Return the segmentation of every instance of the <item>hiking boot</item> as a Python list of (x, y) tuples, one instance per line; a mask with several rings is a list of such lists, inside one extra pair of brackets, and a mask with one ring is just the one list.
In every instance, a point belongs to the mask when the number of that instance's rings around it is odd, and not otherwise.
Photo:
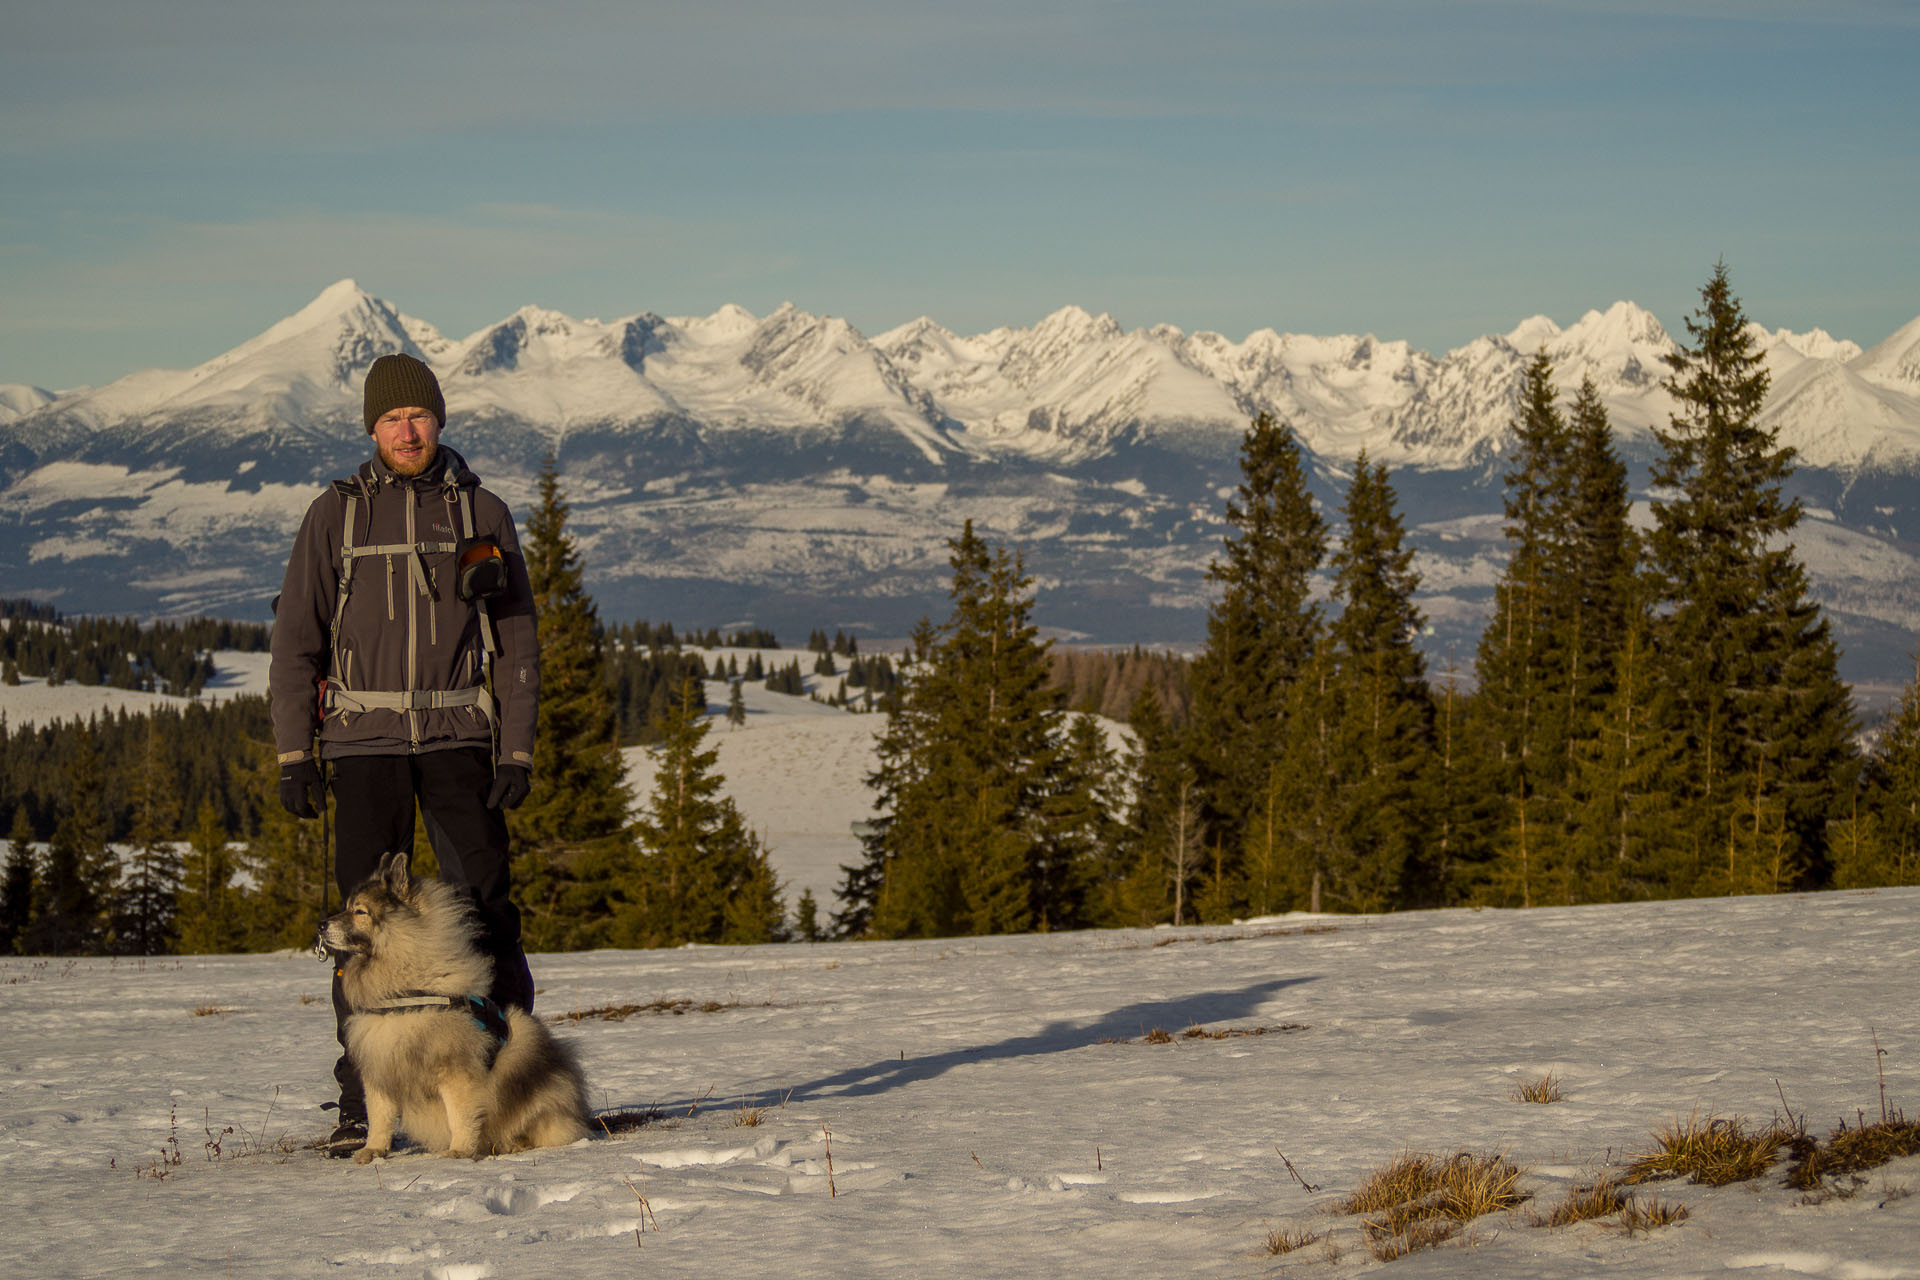
[(331, 1158), (345, 1158), (364, 1147), (367, 1137), (367, 1123), (362, 1102), (356, 1105), (331, 1102), (321, 1104), (322, 1110), (336, 1110), (339, 1114), (339, 1122), (327, 1138), (315, 1143), (314, 1147)]
[(347, 1158), (364, 1147), (367, 1139), (367, 1123), (362, 1119), (349, 1118), (341, 1121), (327, 1138), (316, 1145), (330, 1158)]

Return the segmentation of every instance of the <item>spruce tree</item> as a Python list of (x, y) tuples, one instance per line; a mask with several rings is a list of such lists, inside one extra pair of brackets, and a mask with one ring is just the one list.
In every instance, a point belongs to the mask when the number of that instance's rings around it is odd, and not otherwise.
[(1020, 931), (1041, 920), (1065, 924), (1074, 908), (1052, 895), (1071, 879), (1048, 865), (1046, 807), (1062, 768), (1062, 749), (1049, 678), (1048, 648), (1031, 621), (1031, 583), (1018, 556), (986, 548), (969, 523), (951, 545), (953, 614), (937, 634), (928, 634), (924, 660), (902, 689), (902, 710), (894, 713), (880, 744), (880, 767), (871, 779), (885, 816), (867, 842), (867, 862), (842, 889), (871, 899), (849, 898), (848, 920), (866, 912), (866, 930), (881, 937)]
[[(1790, 540), (1802, 507), (1783, 493), (1794, 455), (1760, 419), (1770, 379), (1722, 263), (1701, 291), (1702, 307), (1686, 321), (1691, 344), (1668, 356), (1672, 372), (1665, 385), (1677, 403), (1668, 427), (1655, 431), (1664, 451), (1651, 476), (1658, 492), (1649, 549), (1664, 603), (1657, 641), (1687, 753), (1690, 828), (1705, 874), (1702, 891), (1734, 891), (1776, 876), (1740, 873), (1734, 841), (1746, 814), (1753, 839), (1773, 848), (1754, 857), (1795, 868), (1792, 884), (1819, 884), (1827, 875), (1826, 827), (1840, 812), (1855, 766), (1851, 702), (1837, 675), (1837, 649)], [(1776, 834), (1769, 835), (1768, 803), (1780, 811)]]
[[(331, 811), (322, 823), (299, 819), (288, 813), (278, 802), (279, 766), (271, 742), (252, 743), (254, 760), (248, 783), (260, 816), (259, 829), (246, 845), (245, 866), (254, 887), (247, 897), (244, 913), (247, 951), (263, 951), (312, 945), (319, 919), (327, 908), (339, 909), (340, 901), (333, 883), (332, 852), (322, 840), (322, 832), (332, 830)], [(330, 786), (323, 795), (323, 803), (334, 806)]]
[(1569, 414), (1570, 445), (1567, 498), (1562, 511), (1563, 585), (1556, 616), (1568, 662), (1563, 677), (1564, 718), (1570, 742), (1580, 736), (1612, 691), (1613, 666), (1629, 632), (1646, 606), (1646, 595), (1637, 581), (1640, 553), (1638, 536), (1630, 523), (1631, 500), (1627, 469), (1617, 451), (1609, 416), (1590, 377), (1584, 377)]
[(1346, 535), (1334, 558), (1334, 598), (1343, 608), (1328, 630), (1333, 657), (1332, 759), (1329, 780), (1336, 788), (1336, 835), (1328, 881), (1335, 904), (1359, 912), (1430, 904), (1442, 895), (1424, 861), (1431, 814), (1421, 775), (1431, 753), (1434, 714), (1422, 656), (1413, 643), (1425, 620), (1412, 600), (1419, 582), (1385, 466), (1371, 464), (1362, 450), (1344, 507)]
[(1833, 840), (1833, 887), (1858, 888), (1920, 884), (1920, 659), (1917, 655), (1914, 677), (1904, 689), (1897, 707), (1883, 729), (1864, 766), (1859, 787)]
[(1571, 441), (1552, 383), (1553, 365), (1542, 348), (1528, 364), (1522, 378), (1518, 410), (1512, 425), (1514, 443), (1504, 499), (1509, 558), (1495, 589), (1495, 609), (1480, 639), (1476, 672), (1478, 692), (1474, 705), (1483, 747), (1491, 759), (1505, 812), (1495, 844), (1500, 878), (1511, 883), (1513, 905), (1534, 906), (1533, 881), (1552, 852), (1552, 811), (1566, 763), (1564, 701), (1551, 696), (1566, 683), (1560, 673), (1570, 665), (1556, 616), (1563, 566), (1560, 552)]
[(106, 934), (105, 908), (119, 879), (107, 843), (102, 791), (103, 780), (96, 735), (90, 723), (76, 741), (76, 749), (68, 764), (63, 810), (47, 848), (37, 910), (20, 949), (25, 953), (57, 955), (95, 954), (101, 950)]
[(1659, 658), (1650, 641), (1655, 622), (1643, 608), (1629, 610), (1629, 627), (1610, 665), (1608, 698), (1591, 721), (1591, 732), (1576, 743), (1569, 792), (1575, 815), (1571, 848), (1556, 901), (1589, 902), (1669, 898), (1689, 894), (1698, 878), (1697, 849), (1686, 823), (1684, 743), (1669, 705), (1671, 690), (1659, 671)]
[[(833, 933), (839, 937), (866, 937), (874, 927), (874, 913), (884, 889), (895, 901), (909, 890), (908, 876), (895, 876), (889, 885), (888, 870), (901, 852), (911, 848), (915, 854), (907, 865), (914, 886), (937, 878), (925, 855), (925, 833), (919, 823), (924, 811), (918, 802), (936, 755), (937, 697), (914, 693), (918, 682), (933, 679), (932, 661), (937, 635), (930, 619), (922, 618), (916, 625), (902, 660), (902, 679), (876, 744), (876, 768), (865, 780), (874, 795), (875, 818), (866, 825), (860, 862), (842, 866), (842, 882), (835, 893), (842, 906), (833, 914)], [(946, 917), (936, 913), (935, 903), (946, 904), (958, 894), (931, 885), (922, 917), (914, 923), (932, 933)], [(903, 906), (896, 901), (888, 909), (888, 926), (897, 928)], [(902, 821), (903, 806), (911, 796), (914, 802)]]
[(1263, 412), (1254, 420), (1240, 446), (1241, 479), (1225, 513), (1232, 528), (1208, 570), (1208, 580), (1222, 585), (1221, 599), (1209, 609), (1206, 645), (1192, 665), (1192, 752), (1200, 793), (1205, 797), (1210, 838), (1231, 853), (1236, 865), (1268, 792), (1268, 782), (1284, 741), (1287, 691), (1312, 655), (1319, 628), (1319, 610), (1310, 598), (1312, 579), (1326, 557), (1329, 534), (1309, 495), (1300, 446), (1290, 426)]
[(24, 805), (15, 808), (9, 839), (9, 853), (0, 887), (0, 955), (15, 953), (26, 936), (34, 915), (35, 868), (32, 847), (33, 834)]
[(1435, 709), (1434, 752), (1426, 788), (1432, 815), (1426, 862), (1439, 901), (1452, 905), (1487, 901), (1502, 824), (1510, 816), (1497, 777), (1500, 765), (1483, 734), (1477, 731), (1476, 698), (1463, 689), (1459, 670), (1451, 663), (1432, 684)]
[(805, 888), (796, 906), (794, 934), (799, 941), (810, 943), (822, 941), (825, 936), (819, 917), (819, 906), (811, 888)]
[[(1188, 801), (1188, 831), (1191, 835), (1192, 801), (1197, 784), (1185, 744), (1169, 723), (1153, 688), (1143, 687), (1132, 704), (1128, 722), (1134, 738), (1125, 765), (1132, 801), (1125, 824), (1105, 865), (1107, 869), (1100, 919), (1105, 923), (1122, 927), (1140, 927), (1173, 921), (1176, 897), (1174, 840), (1182, 831), (1180, 809), (1183, 787)], [(1190, 883), (1179, 886), (1182, 903)]]
[(1323, 643), (1289, 693), (1286, 738), (1271, 785), (1270, 815), (1277, 834), (1273, 857), (1280, 861), (1291, 906), (1319, 914), (1339, 893), (1331, 881), (1344, 837), (1339, 814), (1341, 786), (1335, 772), (1340, 701), (1334, 653)]
[(178, 907), (178, 952), (197, 955), (229, 953), (243, 949), (245, 942), (241, 896), (231, 883), (235, 865), (219, 813), (210, 803), (201, 805), (191, 831)]
[(614, 915), (635, 891), (636, 852), (627, 822), (633, 799), (615, 736), (612, 696), (605, 678), (605, 656), (597, 611), (583, 584), (583, 567), (575, 538), (565, 529), (570, 509), (560, 491), (554, 456), (549, 452), (540, 474), (538, 503), (528, 518), (523, 546), (538, 617), (540, 648), (540, 719), (529, 798), (507, 817), (515, 845), (514, 874), (528, 950), (599, 945)]
[(175, 843), (180, 823), (177, 782), (160, 743), (156, 718), (148, 715), (142, 741), (142, 754), (132, 777), (132, 814), (127, 871), (115, 900), (112, 947), (119, 954), (158, 955), (170, 951), (176, 928), (175, 916), (185, 864)]
[(613, 939), (620, 946), (667, 946), (688, 943), (772, 942), (780, 934), (784, 916), (779, 889), (761, 842), (747, 828), (733, 801), (722, 793), (725, 779), (716, 770), (717, 750), (704, 745), (708, 731), (704, 693), (696, 681), (684, 681), (661, 733), (652, 797), (635, 826), (640, 852), (638, 893), (616, 916)]
[(1044, 853), (1035, 866), (1035, 877), (1047, 881), (1036, 896), (1045, 906), (1037, 925), (1043, 929), (1093, 923), (1098, 909), (1094, 900), (1111, 852), (1120, 841), (1120, 814), (1126, 804), (1119, 764), (1100, 717), (1085, 713), (1069, 715), (1059, 775), (1044, 802)]

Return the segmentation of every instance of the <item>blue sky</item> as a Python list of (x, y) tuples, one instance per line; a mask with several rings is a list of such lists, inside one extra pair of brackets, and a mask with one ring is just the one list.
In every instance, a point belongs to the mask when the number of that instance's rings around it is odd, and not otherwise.
[(961, 333), (1032, 322), (1070, 302), (1134, 326), (1374, 334), (1440, 352), (1543, 311), (1563, 324), (1626, 297), (1677, 326), (1720, 257), (1755, 320), (1874, 343), (1920, 313), (1920, 5), (1910, 0), (1592, 0), (1244, 2), (1137, 0), (979, 0), (935, 6), (900, 0), (704, 0), (700, 3), (165, 0), (8, 1), (0, 62), (0, 379), (56, 389), (202, 361), (253, 335), (344, 276), (457, 337), (531, 302), (584, 317), (705, 314), (730, 301), (762, 314), (783, 302), (846, 318), (870, 336), (924, 313)]

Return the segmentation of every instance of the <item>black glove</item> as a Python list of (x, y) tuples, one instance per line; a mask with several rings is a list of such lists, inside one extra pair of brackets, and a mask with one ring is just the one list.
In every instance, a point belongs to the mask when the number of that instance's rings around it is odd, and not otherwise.
[(316, 819), (325, 802), (317, 762), (309, 758), (280, 766), (279, 795), (282, 805), (290, 814), (303, 819)]
[(486, 801), (487, 807), (508, 810), (516, 809), (526, 798), (530, 790), (530, 771), (524, 766), (503, 763), (496, 769), (496, 775)]

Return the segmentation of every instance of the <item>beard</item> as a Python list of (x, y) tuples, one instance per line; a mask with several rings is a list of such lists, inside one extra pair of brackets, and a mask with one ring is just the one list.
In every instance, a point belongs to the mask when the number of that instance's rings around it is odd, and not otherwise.
[(378, 447), (379, 458), (389, 471), (397, 475), (410, 478), (423, 474), (431, 467), (438, 455), (437, 441), (427, 443), (410, 460), (397, 456), (389, 446), (383, 444)]

